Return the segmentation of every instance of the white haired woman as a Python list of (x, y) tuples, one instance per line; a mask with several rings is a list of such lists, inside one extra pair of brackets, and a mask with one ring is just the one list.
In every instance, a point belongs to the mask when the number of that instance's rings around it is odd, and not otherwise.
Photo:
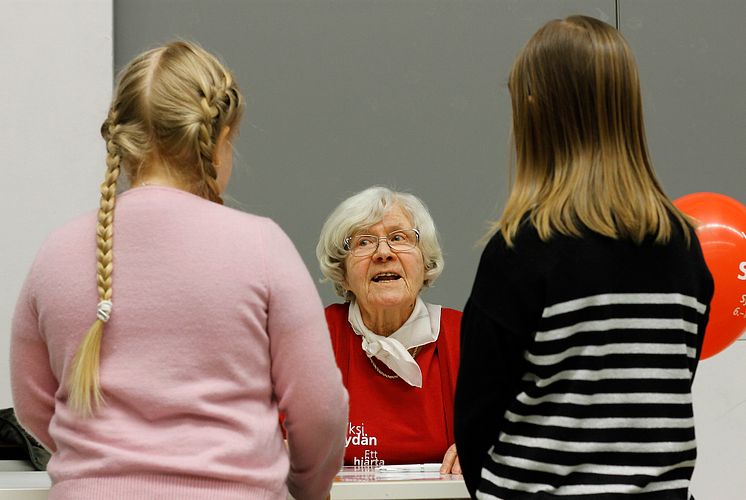
[(453, 438), (453, 400), (458, 367), (461, 312), (424, 302), (420, 296), (421, 289), (432, 284), (442, 271), (444, 262), (434, 223), (424, 204), (414, 195), (392, 191), (384, 187), (371, 187), (346, 199), (329, 216), (322, 229), (317, 254), (322, 272), (346, 303), (327, 306), (326, 315), (336, 359), (350, 396), (350, 418), (344, 464), (363, 466), (409, 463), (442, 463), (441, 473), (461, 473)]

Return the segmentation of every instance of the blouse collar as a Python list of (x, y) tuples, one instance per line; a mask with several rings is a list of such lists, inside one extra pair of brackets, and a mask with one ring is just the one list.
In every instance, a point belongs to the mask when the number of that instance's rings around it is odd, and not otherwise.
[(439, 335), (440, 325), (441, 305), (426, 304), (421, 298), (417, 297), (414, 309), (403, 325), (396, 331), (387, 337), (376, 334), (367, 328), (364, 324), (359, 306), (355, 300), (351, 301), (348, 314), (348, 320), (355, 333), (361, 337), (361, 347), (369, 358), (374, 357), (384, 364), (409, 385), (422, 388), (422, 374), (418, 364), (407, 350), (436, 341)]

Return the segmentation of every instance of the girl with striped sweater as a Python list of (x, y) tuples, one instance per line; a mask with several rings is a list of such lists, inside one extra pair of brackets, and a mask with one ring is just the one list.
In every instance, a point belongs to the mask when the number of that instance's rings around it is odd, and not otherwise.
[(614, 28), (591, 17), (576, 16), (549, 22), (536, 33), (517, 56), (509, 78), (516, 158), (515, 182), (505, 208), (484, 251), (462, 321), (461, 363), (455, 398), (455, 440), (469, 493), (478, 498), (594, 500), (635, 498), (686, 499), (696, 456), (691, 386), (699, 358), (714, 285), (690, 222), (667, 198), (657, 180), (646, 148), (639, 81), (635, 61), (625, 40)]

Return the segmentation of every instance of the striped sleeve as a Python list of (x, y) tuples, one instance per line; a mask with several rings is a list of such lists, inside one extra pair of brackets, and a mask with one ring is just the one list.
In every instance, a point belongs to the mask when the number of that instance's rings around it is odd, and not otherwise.
[[(530, 339), (525, 333), (534, 329), (536, 324), (527, 321), (540, 316), (541, 309), (536, 306), (542, 285), (535, 280), (536, 273), (527, 268), (515, 269), (513, 265), (515, 254), (508, 249), (498, 234), (486, 248), (480, 261), (471, 295), (464, 310), (461, 326), (461, 354), (454, 406), (454, 421), (456, 444), (465, 482), (470, 493), (473, 497), (479, 485), (481, 472), (488, 450), (499, 434), (500, 422), (496, 417), (504, 414), (509, 403), (514, 397), (526, 369), (523, 355)], [(506, 268), (518, 272), (505, 272)]]

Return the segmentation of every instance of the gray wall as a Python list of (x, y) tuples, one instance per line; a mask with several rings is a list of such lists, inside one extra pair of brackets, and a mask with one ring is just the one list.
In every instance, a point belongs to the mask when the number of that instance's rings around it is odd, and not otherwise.
[[(497, 216), (508, 190), (510, 110), (505, 80), (514, 54), (545, 20), (582, 12), (619, 25), (639, 58), (651, 152), (663, 186), (672, 198), (699, 191), (716, 191), (746, 202), (741, 190), (746, 180), (746, 70), (743, 63), (746, 44), (740, 25), (746, 17), (746, 4), (740, 0), (691, 1), (601, 0), (547, 1), (362, 0), (224, 1), (206, 3), (199, 0), (115, 1), (115, 68), (119, 68), (138, 52), (176, 37), (193, 39), (222, 56), (235, 73), (249, 100), (238, 146), (237, 168), (228, 191), (233, 206), (272, 217), (292, 236), (314, 277), (320, 278), (313, 250), (324, 218), (346, 196), (376, 183), (416, 193), (429, 205), (441, 234), (446, 260), (446, 270), (427, 299), (460, 309), (468, 295), (480, 250), (474, 243), (483, 234), (487, 222)], [(318, 285), (325, 303), (337, 300), (329, 284)]]
[[(235, 73), (249, 99), (246, 116), (237, 145), (240, 156), (228, 191), (237, 207), (272, 217), (289, 233), (315, 278), (321, 278), (314, 252), (321, 224), (334, 207), (350, 194), (376, 183), (415, 193), (427, 203), (441, 233), (446, 262), (445, 271), (427, 297), (431, 301), (462, 309), (469, 292), (481, 250), (475, 245), (506, 196), (510, 114), (506, 78), (512, 59), (531, 33), (548, 19), (581, 12), (615, 23), (615, 1), (491, 1), (413, 0), (333, 1), (327, 0), (259, 1), (234, 0), (217, 2), (136, 0), (115, 2), (115, 64), (117, 69), (142, 50), (175, 37), (194, 39), (221, 55)], [(337, 300), (330, 284), (318, 285), (325, 304)]]
[(745, 203), (746, 171), (746, 36), (744, 24), (746, 20), (746, 3), (742, 0), (655, 0), (621, 0), (619, 10), (619, 28), (629, 41), (638, 60), (646, 106), (646, 121), (649, 143), (654, 163), (668, 194), (675, 198), (691, 192), (708, 191), (722, 193)]

